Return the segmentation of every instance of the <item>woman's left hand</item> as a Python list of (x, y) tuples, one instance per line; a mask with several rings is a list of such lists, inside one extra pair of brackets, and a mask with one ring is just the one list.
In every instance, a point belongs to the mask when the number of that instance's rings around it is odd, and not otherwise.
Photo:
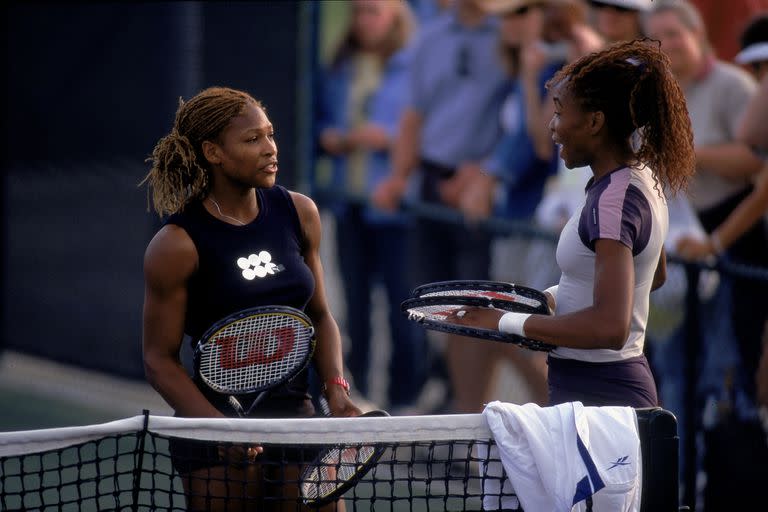
[(676, 244), (675, 251), (681, 258), (692, 261), (703, 260), (713, 255), (715, 252), (711, 244), (708, 240), (702, 240), (684, 235)]
[(440, 182), (438, 186), (441, 200), (444, 204), (453, 208), (459, 209), (461, 204), (461, 198), (462, 194), (466, 189), (482, 172), (481, 167), (477, 164), (469, 162), (459, 166), (453, 176)]
[(524, 80), (536, 82), (542, 70), (547, 63), (547, 55), (544, 49), (543, 45), (539, 40), (533, 43), (526, 44), (521, 48), (520, 57), (521, 72)]
[(463, 307), (447, 316), (446, 321), (460, 325), (493, 330), (498, 330), (499, 321), (505, 312), (497, 309), (476, 307)]
[(388, 148), (390, 140), (386, 130), (381, 126), (371, 123), (367, 123), (351, 130), (347, 137), (347, 141), (353, 149), (376, 150), (383, 150)]
[(362, 411), (352, 402), (344, 387), (333, 385), (326, 390), (326, 399), (332, 415), (334, 417), (352, 417), (361, 415)]

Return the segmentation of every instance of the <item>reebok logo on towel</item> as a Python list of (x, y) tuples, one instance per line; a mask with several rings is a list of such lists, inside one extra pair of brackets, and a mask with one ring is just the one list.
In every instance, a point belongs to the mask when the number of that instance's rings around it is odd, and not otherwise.
[(617, 458), (617, 460), (613, 462), (611, 466), (606, 469), (610, 470), (616, 467), (621, 466), (628, 465), (631, 463), (626, 460), (630, 457), (628, 455), (621, 457)]

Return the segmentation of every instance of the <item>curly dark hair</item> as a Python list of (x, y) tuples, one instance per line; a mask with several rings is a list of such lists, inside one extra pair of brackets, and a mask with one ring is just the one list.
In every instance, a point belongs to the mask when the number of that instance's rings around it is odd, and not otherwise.
[(210, 189), (210, 167), (202, 151), (202, 143), (207, 140), (214, 141), (228, 125), (232, 119), (243, 112), (247, 104), (252, 103), (264, 110), (264, 106), (246, 92), (224, 87), (211, 87), (202, 91), (187, 101), (180, 98), (172, 130), (158, 141), (148, 161), (152, 161), (152, 167), (140, 184), (148, 183), (155, 211), (161, 216), (178, 212), (187, 204), (196, 199), (203, 199)]
[(653, 174), (655, 181), (674, 193), (685, 188), (695, 170), (693, 134), (684, 95), (677, 81), (672, 74), (667, 56), (662, 52), (658, 41), (644, 39), (614, 44), (603, 50), (585, 56), (561, 69), (547, 84), (548, 89), (562, 84), (585, 111), (603, 112), (608, 130), (617, 145), (632, 147), (630, 139), (637, 130), (639, 137), (639, 148), (633, 151), (635, 160), (632, 165), (647, 165)]

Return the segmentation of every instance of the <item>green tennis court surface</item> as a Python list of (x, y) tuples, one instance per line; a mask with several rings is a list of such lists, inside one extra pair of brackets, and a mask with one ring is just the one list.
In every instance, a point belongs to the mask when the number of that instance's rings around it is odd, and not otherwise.
[(81, 425), (106, 422), (115, 419), (109, 412), (102, 409), (95, 408), (76, 402), (59, 399), (49, 395), (30, 392), (23, 389), (6, 386), (1, 386), (0, 391), (0, 410), (4, 411), (0, 418), (0, 431), (11, 431)]
[(145, 408), (158, 415), (168, 415), (172, 412), (165, 402), (145, 383), (111, 376), (49, 361), (44, 359), (7, 351), (0, 358), (0, 431), (26, 430), (95, 424), (140, 415)]

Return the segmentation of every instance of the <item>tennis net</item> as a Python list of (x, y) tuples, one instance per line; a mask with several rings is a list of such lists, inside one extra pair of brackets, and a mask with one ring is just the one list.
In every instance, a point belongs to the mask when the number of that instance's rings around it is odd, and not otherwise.
[[(189, 419), (146, 414), (99, 425), (0, 433), (0, 510), (124, 511), (187, 510), (312, 510), (312, 500), (325, 492), (323, 486), (347, 468), (358, 469), (371, 448), (380, 456), (361, 479), (344, 490), (343, 499), (332, 501), (321, 510), (459, 511), (470, 510), (521, 510), (493, 448), (492, 436), (481, 415), (460, 415), (348, 418), (277, 419)], [(643, 510), (677, 510), (677, 438), (673, 415), (660, 409), (637, 410), (643, 457)], [(323, 462), (315, 461), (320, 449), (330, 447), (344, 447)], [(251, 460), (246, 448), (257, 442), (265, 451)]]

